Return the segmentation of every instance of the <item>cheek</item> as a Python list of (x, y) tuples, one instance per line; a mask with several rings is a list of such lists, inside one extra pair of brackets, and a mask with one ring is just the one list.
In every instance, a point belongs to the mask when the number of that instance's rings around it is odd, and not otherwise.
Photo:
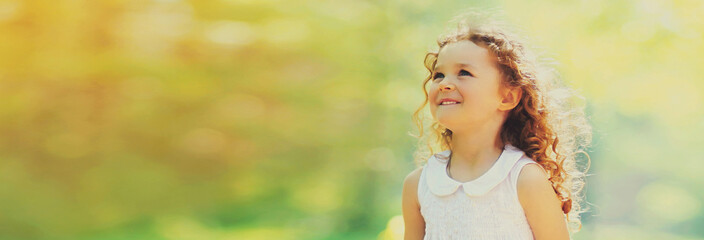
[(462, 95), (463, 100), (463, 104), (464, 108), (468, 109), (468, 111), (477, 111), (485, 108), (488, 101), (485, 91), (478, 91), (475, 89), (467, 89), (459, 93)]
[(429, 88), (427, 88), (428, 94), (428, 100), (431, 101), (436, 98), (439, 92), (436, 86), (431, 84)]
[(426, 88), (429, 94), (433, 94), (438, 92), (438, 88), (436, 84), (434, 83), (431, 84), (427, 86), (429, 87)]
[(485, 112), (491, 111), (497, 107), (500, 100), (494, 95), (487, 91), (475, 91), (477, 92), (468, 93), (465, 98), (469, 104), (467, 106), (478, 111)]
[(437, 97), (439, 92), (437, 88), (433, 83), (427, 90), (428, 92), (428, 104), (432, 114), (434, 115), (434, 111), (436, 110), (437, 106), (435, 106), (434, 101)]

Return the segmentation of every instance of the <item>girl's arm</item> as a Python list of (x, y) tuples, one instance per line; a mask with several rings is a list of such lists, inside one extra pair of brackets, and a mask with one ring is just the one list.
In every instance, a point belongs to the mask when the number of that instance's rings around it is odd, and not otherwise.
[(408, 174), (404, 181), (402, 197), (402, 206), (405, 229), (404, 240), (423, 240), (425, 233), (425, 222), (420, 212), (420, 206), (418, 202), (417, 192), (420, 175), (422, 168), (419, 168)]
[(536, 164), (527, 164), (521, 171), (518, 178), (517, 189), (519, 200), (524, 210), (535, 239), (538, 240), (561, 240), (570, 238), (563, 212), (562, 213), (561, 204), (549, 180), (547, 174), (542, 167)]

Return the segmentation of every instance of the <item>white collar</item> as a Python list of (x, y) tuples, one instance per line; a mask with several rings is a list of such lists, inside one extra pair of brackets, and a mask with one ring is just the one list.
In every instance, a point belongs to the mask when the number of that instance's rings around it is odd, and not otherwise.
[(486, 173), (474, 180), (462, 183), (455, 180), (449, 177), (446, 171), (447, 161), (451, 151), (449, 149), (435, 154), (429, 158), (426, 167), (426, 178), (430, 191), (439, 196), (449, 195), (455, 192), (461, 184), (465, 193), (470, 196), (479, 196), (484, 195), (504, 180), (516, 162), (524, 156), (524, 152), (510, 144), (506, 144), (499, 158)]

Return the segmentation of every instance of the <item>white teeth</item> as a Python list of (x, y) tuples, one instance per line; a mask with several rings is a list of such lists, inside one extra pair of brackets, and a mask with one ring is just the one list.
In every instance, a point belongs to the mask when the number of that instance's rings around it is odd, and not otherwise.
[(440, 104), (441, 105), (447, 105), (452, 104), (456, 104), (459, 102), (445, 101)]

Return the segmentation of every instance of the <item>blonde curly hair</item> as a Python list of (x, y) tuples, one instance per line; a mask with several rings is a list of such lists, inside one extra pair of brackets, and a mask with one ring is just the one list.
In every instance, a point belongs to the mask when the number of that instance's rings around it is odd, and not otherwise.
[[(527, 156), (539, 163), (549, 174), (553, 188), (561, 202), (561, 207), (570, 224), (570, 231), (577, 232), (582, 226), (579, 215), (587, 210), (580, 205), (583, 199), (582, 191), (591, 160), (585, 151), (591, 142), (591, 127), (586, 118), (583, 107), (577, 105), (574, 98), (584, 99), (571, 89), (560, 84), (560, 80), (553, 68), (541, 63), (528, 52), (522, 40), (510, 32), (499, 22), (478, 18), (478, 14), (462, 16), (457, 28), (437, 39), (438, 51), (426, 53), (424, 64), (429, 73), (421, 85), (426, 98), (413, 115), (413, 119), (420, 133), (412, 136), (418, 138), (418, 148), (414, 155), (414, 161), (419, 167), (435, 152), (432, 145), (440, 145), (439, 151), (451, 149), (452, 131), (443, 127), (433, 119), (431, 127), (434, 138), (430, 141), (424, 137), (423, 120), (419, 115), (428, 103), (427, 83), (431, 80), (440, 50), (449, 43), (465, 40), (484, 46), (497, 57), (498, 66), (503, 77), (501, 84), (507, 87), (520, 87), (523, 92), (519, 104), (509, 113), (500, 133), (501, 139), (504, 143), (509, 143), (525, 152)], [(583, 152), (588, 162), (580, 172), (576, 156)]]

